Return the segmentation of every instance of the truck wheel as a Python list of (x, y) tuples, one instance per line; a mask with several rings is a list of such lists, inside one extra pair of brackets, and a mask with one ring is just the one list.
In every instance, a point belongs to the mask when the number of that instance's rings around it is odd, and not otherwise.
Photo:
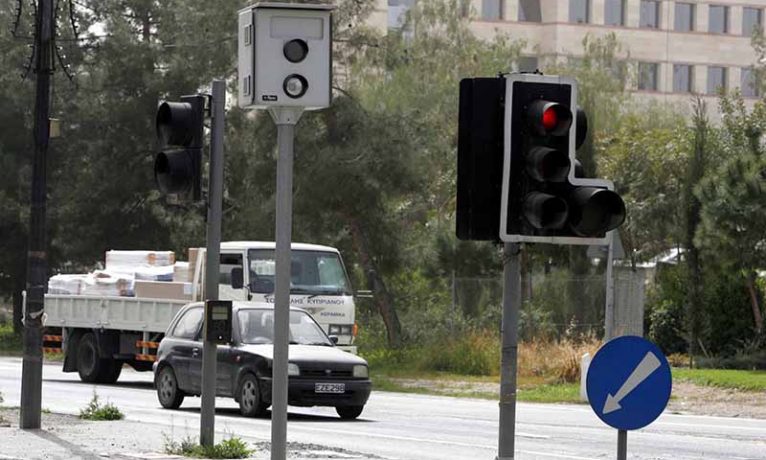
[(101, 359), (99, 358), (98, 349), (95, 337), (93, 333), (89, 332), (83, 335), (79, 342), (77, 350), (77, 367), (80, 378), (83, 382), (94, 383), (98, 382), (101, 369)]
[(265, 414), (267, 406), (262, 400), (258, 380), (253, 374), (248, 374), (243, 377), (239, 387), (239, 404), (241, 413), (246, 416), (249, 417), (261, 416)]
[(362, 412), (364, 406), (337, 406), (336, 411), (341, 418), (345, 420), (352, 420), (357, 418)]
[(111, 360), (102, 360), (101, 367), (98, 377), (97, 381), (100, 383), (109, 383), (107, 384), (115, 383), (118, 379), (121, 373), (123, 365), (122, 361), (110, 359)]
[(184, 393), (179, 389), (177, 380), (174, 372), (170, 366), (166, 366), (161, 369), (157, 378), (157, 390), (158, 398), (162, 406), (169, 409), (177, 409), (183, 401), (184, 397)]

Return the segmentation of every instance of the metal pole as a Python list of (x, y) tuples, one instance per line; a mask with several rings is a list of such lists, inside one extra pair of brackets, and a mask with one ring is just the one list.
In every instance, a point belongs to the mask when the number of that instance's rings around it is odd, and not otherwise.
[(272, 381), (272, 421), (271, 444), (271, 460), (284, 460), (286, 455), (287, 408), (288, 390), (289, 322), (291, 267), (293, 150), (294, 144), (294, 130), (303, 109), (278, 107), (269, 110), (278, 130), (278, 150), (276, 205), (276, 252), (275, 256), (276, 268), (275, 298), (274, 349)]
[[(223, 185), (224, 134), (225, 116), (225, 81), (215, 79), (212, 83), (211, 118), (211, 131), (207, 227), (207, 240), (205, 282), (205, 294), (206, 300), (218, 300), (219, 274)], [(203, 339), (202, 387), (201, 402), (200, 435), (200, 445), (211, 446), (215, 444), (215, 411), (217, 346), (214, 341), (207, 340), (206, 332)], [(209, 326), (205, 320), (205, 327)]]
[(20, 429), (39, 429), (41, 424), (42, 360), (42, 318), (47, 277), (46, 222), (46, 198), (47, 188), (46, 165), (49, 140), (50, 96), (50, 87), (53, 16), (52, 0), (39, 0), (37, 7), (35, 42), (36, 64), (36, 95), (34, 129), (35, 148), (33, 166), (27, 270), (27, 297), (24, 318), (22, 383), (20, 407)]
[(618, 430), (618, 445), (617, 460), (627, 460), (627, 430)]
[(604, 342), (608, 341), (614, 338), (614, 286), (613, 267), (614, 245), (614, 233), (611, 231), (610, 240), (607, 253), (606, 282), (606, 286), (605, 319), (605, 327)]
[(497, 460), (510, 460), (514, 459), (517, 374), (518, 328), (519, 312), (521, 304), (521, 287), (520, 258), (521, 246), (517, 243), (506, 243), (504, 247), (503, 294), (501, 373), (499, 412), (499, 447)]

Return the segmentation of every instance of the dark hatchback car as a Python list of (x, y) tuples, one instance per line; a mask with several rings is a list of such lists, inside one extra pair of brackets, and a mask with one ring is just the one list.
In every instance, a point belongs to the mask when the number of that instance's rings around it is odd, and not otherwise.
[[(371, 391), (367, 362), (362, 358), (338, 349), (307, 311), (291, 307), (290, 315), (289, 379), (288, 404), (295, 406), (333, 406), (342, 419), (355, 419), (360, 415)], [(242, 302), (234, 302), (232, 344), (217, 347), (217, 396), (234, 397), (239, 404), (241, 413), (247, 416), (263, 415), (271, 404), (274, 311), (271, 305)], [(178, 408), (186, 395), (200, 396), (201, 390), (203, 304), (186, 305), (174, 318), (160, 344), (154, 366), (154, 381), (160, 403), (164, 408)]]

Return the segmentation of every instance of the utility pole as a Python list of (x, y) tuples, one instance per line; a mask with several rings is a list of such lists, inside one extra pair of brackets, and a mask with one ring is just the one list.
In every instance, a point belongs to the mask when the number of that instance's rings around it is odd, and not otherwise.
[(52, 73), (52, 46), (54, 22), (52, 0), (38, 0), (37, 5), (34, 52), (36, 56), (35, 68), (36, 80), (36, 94), (34, 128), (35, 149), (33, 165), (27, 271), (27, 295), (24, 316), (22, 384), (20, 407), (20, 429), (40, 429), (41, 423), (42, 359), (42, 318), (47, 279), (46, 210), (46, 195), (47, 191), (46, 174), (47, 153), (49, 142), (50, 94), (50, 77)]
[[(205, 300), (218, 300), (219, 286), (222, 204), (223, 190), (225, 103), (225, 80), (212, 80), (212, 97), (210, 109), (211, 119), (211, 128), (209, 180), (209, 191), (207, 207), (207, 241), (205, 283)], [(215, 437), (215, 413), (217, 345), (205, 332), (203, 345), (202, 382), (200, 432), (200, 444), (204, 446), (213, 446)], [(210, 325), (206, 322), (206, 328)]]

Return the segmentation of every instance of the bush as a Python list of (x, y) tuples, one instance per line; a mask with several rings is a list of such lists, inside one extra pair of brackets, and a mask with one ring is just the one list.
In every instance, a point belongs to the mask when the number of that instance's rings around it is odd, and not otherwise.
[(100, 404), (98, 395), (94, 392), (93, 397), (87, 406), (81, 410), (79, 415), (81, 419), (102, 421), (119, 420), (123, 419), (124, 415), (117, 407), (110, 403), (102, 405)]
[(422, 370), (443, 371), (466, 375), (497, 375), (500, 367), (500, 346), (497, 334), (487, 331), (472, 331), (454, 338), (449, 341), (436, 342), (426, 347), (419, 353), (420, 357), (418, 368)]
[(240, 459), (249, 457), (255, 450), (249, 448), (247, 444), (238, 437), (231, 437), (220, 442), (212, 446), (203, 446), (195, 442), (191, 437), (187, 437), (178, 442), (176, 442), (165, 436), (165, 453), (173, 455), (182, 455), (197, 458), (222, 459)]

